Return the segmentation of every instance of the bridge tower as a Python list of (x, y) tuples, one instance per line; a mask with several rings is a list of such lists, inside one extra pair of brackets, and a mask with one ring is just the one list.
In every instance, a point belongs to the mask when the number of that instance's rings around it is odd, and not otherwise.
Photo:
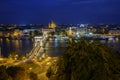
[(45, 40), (48, 36), (48, 31), (44, 31), (43, 34), (43, 39)]
[(37, 36), (35, 37), (34, 38), (34, 46), (37, 46), (39, 44), (41, 46), (43, 46), (43, 37), (41, 36)]

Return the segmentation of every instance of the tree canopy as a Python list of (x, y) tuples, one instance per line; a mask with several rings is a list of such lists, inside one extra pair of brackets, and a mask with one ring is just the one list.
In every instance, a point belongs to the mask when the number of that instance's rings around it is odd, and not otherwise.
[[(33, 78), (29, 77), (31, 76), (27, 71), (24, 67), (16, 66), (12, 66), (8, 67), (4, 66), (0, 66), (0, 80), (34, 80), (34, 78)], [(36, 74), (32, 75), (34, 77), (34, 76)], [(37, 80), (37, 77), (36, 79)]]
[(82, 39), (77, 42), (74, 42), (70, 43), (65, 52), (65, 53), (60, 56), (59, 57), (56, 63), (53, 63), (52, 67), (51, 65), (46, 74), (46, 76), (51, 80), (120, 80), (120, 58), (119, 60), (120, 55), (115, 53), (113, 49), (99, 42), (95, 41), (91, 42), (87, 40)]

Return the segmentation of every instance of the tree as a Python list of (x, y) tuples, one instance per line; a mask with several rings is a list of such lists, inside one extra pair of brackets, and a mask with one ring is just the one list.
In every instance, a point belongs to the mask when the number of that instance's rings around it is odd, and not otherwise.
[(38, 36), (39, 35), (39, 31), (35, 30), (34, 33), (35, 36)]
[(0, 80), (12, 80), (12, 78), (8, 75), (6, 71), (6, 67), (4, 66), (0, 66)]
[(30, 79), (33, 80), (38, 80), (37, 74), (36, 74), (32, 72), (30, 72)]
[(99, 42), (93, 41), (95, 42), (90, 42), (86, 40), (82, 39), (80, 41), (76, 42), (74, 42), (70, 43), (65, 52), (65, 53), (58, 58), (57, 62), (52, 65), (48, 70), (46, 74), (47, 77), (51, 80), (119, 80), (120, 78), (120, 61), (117, 55), (111, 48)]
[(12, 77), (12, 80), (28, 80), (29, 79), (27, 71), (24, 67), (14, 66), (10, 67), (8, 67), (6, 71), (8, 72), (6, 73)]
[(65, 30), (61, 30), (59, 33), (59, 35), (66, 36), (67, 34), (67, 32)]
[(33, 37), (34, 36), (34, 32), (32, 31), (30, 31), (29, 34), (30, 37)]
[[(34, 77), (32, 79), (31, 77), (31, 76), (25, 68), (26, 67), (16, 66), (10, 66), (8, 67), (4, 66), (0, 66), (0, 80), (35, 80), (36, 79), (37, 80), (36, 75), (35, 74), (31, 75)], [(31, 78), (31, 79), (30, 79), (30, 78)]]
[(51, 36), (54, 36), (55, 34), (55, 32), (50, 32)]

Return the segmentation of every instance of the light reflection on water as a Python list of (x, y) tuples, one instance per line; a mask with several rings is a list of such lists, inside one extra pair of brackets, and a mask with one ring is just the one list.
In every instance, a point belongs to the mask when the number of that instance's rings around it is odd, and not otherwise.
[[(27, 40), (14, 40), (4, 39), (0, 39), (0, 46), (2, 51), (1, 51), (4, 57), (7, 57), (10, 53), (14, 52), (20, 55), (25, 55), (29, 53), (32, 49), (33, 47), (33, 42), (34, 44), (33, 40), (25, 39)], [(51, 41), (47, 42), (45, 46), (46, 46), (45, 51), (46, 54), (50, 56), (57, 56), (63, 53), (65, 49), (65, 47), (68, 45), (64, 42), (66, 41), (62, 41), (54, 40), (55, 41)], [(106, 44), (115, 49), (115, 50), (119, 50), (120, 48), (120, 40), (119, 42), (120, 38), (119, 40), (112, 40), (108, 41), (104, 40), (101, 40), (101, 42)]]
[(46, 48), (45, 46), (46, 54), (49, 56), (57, 56), (63, 53), (65, 49), (66, 45), (66, 43), (62, 41), (56, 40), (52, 41), (50, 41), (46, 43)]
[[(25, 55), (29, 53), (32, 49), (33, 47), (33, 42), (34, 44), (33, 40), (25, 39), (27, 40), (16, 40), (4, 39), (0, 39), (0, 43), (1, 51), (3, 56), (6, 57), (11, 53), (13, 52), (18, 54), (21, 55)], [(47, 42), (45, 50), (46, 52), (45, 53), (50, 56), (56, 56), (64, 52), (65, 48), (62, 47), (65, 47), (65, 42), (56, 40), (55, 41), (51, 41)], [(57, 48), (60, 47), (62, 48)]]
[(13, 52), (18, 54), (21, 55), (27, 55), (25, 54), (29, 53), (33, 46), (33, 41), (31, 40), (16, 40), (4, 39), (0, 39), (0, 42), (1, 52), (4, 57), (6, 57), (11, 53)]
[(109, 46), (115, 50), (120, 51), (120, 37), (119, 40), (103, 40), (99, 41)]

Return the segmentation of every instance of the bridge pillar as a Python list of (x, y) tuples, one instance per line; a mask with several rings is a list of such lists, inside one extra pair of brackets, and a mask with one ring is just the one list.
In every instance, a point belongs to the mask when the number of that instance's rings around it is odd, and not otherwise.
[(43, 46), (43, 37), (41, 36), (37, 36), (35, 37), (34, 38), (34, 46), (38, 45), (39, 44), (41, 46)]
[(48, 33), (49, 32), (45, 31), (43, 33), (43, 39), (46, 39), (48, 37)]

